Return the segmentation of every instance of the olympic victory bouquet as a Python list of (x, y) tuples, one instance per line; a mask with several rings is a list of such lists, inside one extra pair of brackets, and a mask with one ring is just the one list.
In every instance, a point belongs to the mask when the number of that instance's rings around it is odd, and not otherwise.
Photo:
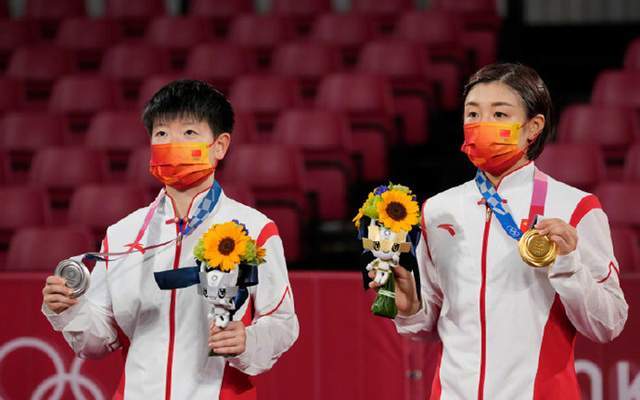
[(375, 274), (373, 280), (382, 286), (378, 289), (377, 296), (371, 308), (372, 314), (393, 319), (397, 314), (397, 309), (395, 301), (395, 279), (392, 269), (401, 266), (413, 272), (419, 292), (419, 276), (415, 254), (415, 250), (420, 239), (420, 211), (416, 197), (408, 187), (391, 183), (376, 188), (369, 194), (367, 199), (353, 220), (358, 231), (358, 239), (361, 239), (364, 250), (361, 257), (362, 268), (365, 290), (371, 280), (367, 274), (373, 270)]
[(194, 249), (194, 256), (199, 267), (200, 282), (199, 291), (207, 300), (211, 306), (208, 316), (209, 321), (222, 329), (226, 328), (236, 312), (244, 303), (248, 297), (249, 293), (247, 287), (258, 285), (258, 266), (264, 263), (266, 254), (265, 249), (259, 246), (248, 234), (247, 228), (235, 219), (234, 221), (213, 225), (200, 239)]

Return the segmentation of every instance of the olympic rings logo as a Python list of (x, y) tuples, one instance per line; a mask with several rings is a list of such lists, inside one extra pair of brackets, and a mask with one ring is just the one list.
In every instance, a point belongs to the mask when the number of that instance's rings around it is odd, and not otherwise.
[(82, 400), (87, 400), (82, 392), (82, 388), (87, 389), (92, 395), (94, 400), (105, 400), (105, 396), (97, 385), (92, 381), (86, 377), (80, 374), (80, 369), (85, 361), (76, 357), (71, 364), (70, 372), (66, 372), (64, 363), (62, 359), (55, 349), (43, 340), (33, 337), (22, 337), (9, 341), (0, 347), (0, 366), (8, 354), (22, 348), (31, 348), (39, 350), (48, 356), (54, 365), (55, 370), (55, 374), (45, 380), (37, 386), (31, 396), (31, 400), (42, 400), (47, 392), (54, 387), (53, 393), (46, 399), (55, 400), (61, 400), (67, 383), (68, 383), (75, 399)]

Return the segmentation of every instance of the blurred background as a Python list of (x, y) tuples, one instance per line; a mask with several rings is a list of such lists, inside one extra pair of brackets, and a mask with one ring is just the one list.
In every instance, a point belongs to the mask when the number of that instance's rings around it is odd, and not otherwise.
[[(640, 287), (640, 206), (640, 20), (639, 0), (1, 0), (0, 5), (0, 287), (16, 301), (0, 311), (12, 327), (0, 333), (0, 398), (23, 399), (41, 393), (47, 398), (109, 398), (119, 378), (121, 359), (117, 354), (102, 362), (87, 362), (81, 371), (96, 387), (58, 368), (81, 364), (39, 313), (43, 280), (62, 258), (96, 249), (106, 227), (151, 201), (160, 187), (148, 172), (148, 137), (139, 119), (143, 105), (161, 86), (177, 78), (206, 79), (229, 96), (237, 114), (231, 150), (216, 174), (227, 194), (266, 213), (278, 224), (284, 243), (302, 327), (301, 339), (272, 372), (259, 379), (261, 398), (322, 399), (423, 398), (428, 395), (439, 341), (429, 337), (399, 338), (390, 323), (369, 316), (370, 294), (362, 295), (358, 259), (361, 248), (351, 221), (370, 189), (389, 180), (410, 186), (422, 199), (472, 178), (474, 170), (459, 149), (462, 142), (461, 92), (465, 80), (479, 67), (497, 61), (522, 62), (537, 70), (550, 88), (559, 130), (536, 164), (556, 179), (597, 194), (609, 216), (624, 289), (632, 310), (626, 333), (612, 345), (604, 346), (578, 341), (577, 366), (585, 399), (640, 399), (640, 348), (636, 340), (640, 327), (633, 314)], [(384, 389), (371, 384), (371, 369), (390, 378)]]

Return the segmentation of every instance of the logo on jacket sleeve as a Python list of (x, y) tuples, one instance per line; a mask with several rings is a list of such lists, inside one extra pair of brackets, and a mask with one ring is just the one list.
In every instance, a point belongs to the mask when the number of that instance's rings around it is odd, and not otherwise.
[(437, 227), (446, 231), (453, 237), (456, 235), (456, 232), (452, 224), (441, 224), (437, 226)]

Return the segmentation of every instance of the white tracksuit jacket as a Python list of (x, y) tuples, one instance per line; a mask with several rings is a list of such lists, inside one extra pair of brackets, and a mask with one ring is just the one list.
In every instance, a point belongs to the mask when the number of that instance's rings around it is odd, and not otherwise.
[[(578, 229), (578, 249), (566, 256), (559, 256), (554, 264), (547, 268), (535, 269), (522, 262), (516, 241), (507, 235), (497, 218), (490, 213), (473, 180), (428, 199), (423, 206), (423, 235), (417, 253), (421, 276), (422, 309), (413, 316), (395, 318), (399, 333), (436, 330), (442, 342), (442, 351), (432, 386), (432, 399), (488, 399), (492, 400), (535, 399), (580, 399), (574, 364), (574, 347), (576, 331), (597, 342), (608, 342), (620, 333), (627, 319), (628, 307), (619, 283), (618, 265), (613, 253), (608, 221), (596, 197), (549, 178), (544, 218), (561, 218)], [(518, 223), (528, 218), (533, 188), (534, 164), (530, 163), (503, 178), (497, 189)]]
[[(122, 347), (126, 358), (122, 379), (114, 399), (172, 399), (176, 400), (221, 399), (256, 399), (256, 392), (248, 376), (258, 374), (269, 369), (283, 352), (290, 348), (298, 336), (299, 328), (288, 278), (282, 243), (274, 223), (258, 211), (226, 197), (223, 191), (213, 211), (199, 227), (179, 244), (175, 243), (143, 253), (136, 252), (106, 263), (98, 262), (92, 272), (90, 289), (77, 304), (57, 315), (43, 306), (43, 311), (55, 329), (62, 332), (68, 343), (80, 357), (95, 358)], [(236, 314), (234, 320), (242, 320), (247, 327), (246, 351), (236, 358), (208, 357), (208, 341), (207, 302), (197, 291), (197, 286), (172, 290), (160, 290), (152, 272), (181, 267), (195, 266), (193, 248), (200, 237), (212, 224), (228, 222), (234, 219), (246, 225), (250, 235), (266, 248), (266, 263), (259, 267), (259, 285), (250, 288), (250, 297)], [(177, 236), (178, 225), (172, 199), (165, 193), (140, 243), (145, 246), (161, 243)], [(147, 207), (134, 212), (109, 228), (103, 244), (103, 251), (114, 252), (127, 251), (126, 245), (134, 242), (148, 212)], [(188, 213), (191, 217), (206, 191), (195, 196)]]

